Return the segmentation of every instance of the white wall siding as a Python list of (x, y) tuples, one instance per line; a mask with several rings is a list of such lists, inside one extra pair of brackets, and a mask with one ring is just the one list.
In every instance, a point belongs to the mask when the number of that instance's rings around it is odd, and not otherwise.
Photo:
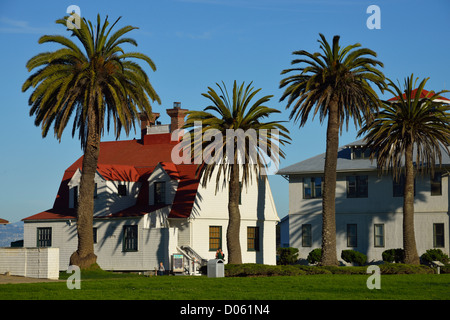
[[(97, 262), (102, 269), (109, 270), (125, 271), (146, 270), (153, 270), (162, 261), (167, 268), (169, 265), (170, 254), (176, 253), (168, 250), (173, 250), (174, 242), (178, 237), (178, 233), (171, 228), (144, 228), (144, 219), (136, 219), (94, 220), (94, 221), (94, 228), (97, 228), (97, 243), (94, 244), (94, 251), (97, 256)], [(25, 232), (24, 246), (36, 246), (37, 227), (52, 227), (52, 247), (56, 248), (60, 248), (59, 263), (59, 267), (61, 271), (67, 270), (71, 254), (77, 249), (77, 237), (75, 224), (69, 225), (68, 221), (62, 222), (36, 222), (32, 223), (28, 222), (24, 223)], [(123, 249), (123, 227), (126, 225), (138, 225), (138, 250), (135, 252), (125, 252)]]
[[(276, 224), (279, 220), (268, 181), (263, 178), (258, 185), (255, 181), (247, 186), (242, 186), (241, 203), (239, 206), (241, 217), (241, 224), (240, 237), (242, 257), (244, 263), (253, 263), (276, 264)], [(214, 177), (206, 187), (200, 185), (197, 194), (191, 218), (191, 247), (205, 259), (215, 259), (215, 251), (209, 251), (209, 226), (222, 226), (222, 248), (227, 258), (226, 232), (228, 224), (228, 188), (226, 184), (216, 192), (215, 187), (215, 180)], [(260, 248), (259, 252), (251, 251), (247, 251), (247, 227), (259, 227), (260, 233)]]
[(52, 230), (52, 247), (59, 248), (59, 266), (60, 270), (67, 270), (71, 254), (77, 250), (76, 220), (68, 220), (66, 221), (52, 221), (30, 222), (24, 222), (24, 247), (37, 247), (37, 228), (46, 227), (50, 227)]
[[(369, 261), (373, 260), (377, 261), (382, 259), (381, 255), (384, 250), (403, 247), (402, 233), (403, 197), (394, 197), (392, 176), (388, 175), (379, 176), (376, 172), (360, 172), (356, 173), (338, 173), (336, 189), (336, 224), (338, 259), (342, 250), (353, 249), (367, 254)], [(299, 248), (301, 258), (305, 259), (310, 251), (315, 248), (321, 247), (322, 209), (322, 199), (303, 199), (303, 179), (321, 176), (317, 174), (309, 175), (291, 175), (289, 182), (289, 236), (290, 246)], [(433, 223), (444, 223), (445, 247), (439, 249), (449, 253), (449, 176), (442, 176), (442, 195), (431, 196), (430, 175), (417, 175), (416, 180), (416, 192), (414, 204), (415, 216), (415, 232), (417, 248), (419, 255), (423, 254), (426, 250), (433, 248)], [(347, 198), (347, 181), (346, 177), (352, 175), (368, 175), (368, 196), (364, 198)], [(384, 224), (385, 247), (374, 247), (374, 224)], [(358, 234), (357, 247), (347, 247), (347, 224), (356, 224)], [(313, 247), (303, 247), (302, 240), (302, 224), (311, 224)]]
[[(402, 225), (403, 213), (374, 213), (344, 214), (336, 213), (336, 229), (337, 253), (339, 261), (342, 250), (356, 250), (367, 255), (369, 261), (382, 261), (382, 252), (388, 249), (403, 248), (403, 242), (402, 238), (403, 232)], [(306, 259), (310, 251), (316, 248), (320, 248), (322, 243), (321, 237), (322, 227), (322, 215), (317, 213), (308, 215), (294, 214), (289, 216), (290, 234), (289, 232), (290, 246), (299, 248), (299, 259)], [(419, 256), (429, 249), (433, 248), (433, 223), (443, 223), (445, 232), (445, 248), (439, 248), (448, 254), (449, 252), (448, 243), (449, 217), (448, 213), (417, 213), (415, 216), (415, 232), (417, 248)], [(347, 224), (357, 224), (357, 247), (352, 247), (347, 246)], [(302, 224), (311, 224), (312, 228), (312, 247), (304, 247), (302, 241)], [(375, 224), (384, 224), (384, 247), (375, 247), (374, 230)]]
[[(259, 221), (244, 219), (241, 220), (240, 235), (240, 240), (242, 259), (243, 263), (247, 263), (276, 264), (276, 221)], [(205, 219), (199, 218), (192, 222), (192, 230), (195, 234), (192, 246), (197, 253), (205, 259), (215, 259), (216, 250), (209, 250), (209, 226), (221, 226), (222, 230), (222, 249), (226, 255), (225, 260), (228, 261), (227, 243), (227, 239), (226, 235), (228, 223), (228, 219)], [(247, 248), (247, 227), (259, 227), (259, 251), (252, 251)]]

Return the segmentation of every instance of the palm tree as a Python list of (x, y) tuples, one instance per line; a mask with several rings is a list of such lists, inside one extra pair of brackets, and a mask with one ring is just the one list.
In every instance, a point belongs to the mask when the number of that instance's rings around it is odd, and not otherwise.
[[(209, 92), (201, 94), (213, 103), (201, 111), (189, 111), (184, 128), (191, 129), (189, 139), (194, 158), (199, 154), (203, 154), (202, 160), (197, 171), (203, 186), (206, 186), (212, 177), (216, 177), (216, 193), (221, 185), (228, 183), (229, 196), (228, 201), (229, 221), (227, 229), (227, 238), (228, 262), (232, 264), (242, 264), (240, 241), (240, 220), (239, 200), (242, 186), (246, 187), (252, 180), (253, 174), (260, 179), (267, 179), (260, 175), (264, 167), (271, 161), (277, 161), (277, 155), (284, 157), (284, 153), (279, 149), (279, 142), (283, 145), (289, 140), (288, 131), (280, 122), (275, 121), (263, 122), (262, 120), (281, 111), (264, 105), (273, 96), (265, 96), (252, 103), (252, 100), (261, 89), (253, 90), (251, 83), (244, 88), (244, 83), (238, 87), (235, 80), (231, 100), (224, 83), (223, 88), (218, 84), (220, 95), (208, 86)], [(240, 133), (248, 134), (243, 147), (239, 143)], [(196, 135), (196, 129), (201, 123), (201, 133)]]
[(382, 91), (385, 86), (383, 73), (377, 67), (383, 67), (382, 63), (371, 58), (376, 56), (375, 52), (366, 48), (361, 48), (359, 43), (343, 47), (339, 45), (340, 36), (334, 36), (331, 47), (321, 33), (320, 47), (322, 52), (310, 53), (304, 50), (292, 52), (301, 58), (293, 60), (292, 64), (305, 64), (304, 67), (286, 69), (280, 74), (296, 73), (281, 80), (280, 88), (286, 87), (280, 101), (288, 98), (286, 109), (292, 107), (290, 119), (294, 118), (295, 122), (300, 121), (300, 127), (304, 126), (312, 110), (313, 117), (319, 113), (321, 123), (328, 117), (326, 144), (326, 155), (324, 169), (323, 200), (322, 253), (321, 264), (326, 265), (337, 265), (336, 242), (335, 207), (336, 171), (339, 136), (345, 122), (347, 129), (350, 118), (353, 118), (355, 126), (360, 125), (363, 117), (369, 117), (372, 111), (377, 109), (380, 104), (377, 94), (371, 87), (370, 83), (374, 84)]
[[(122, 36), (136, 28), (131, 26), (126, 26), (110, 34), (118, 19), (108, 28), (109, 23), (107, 16), (102, 25), (98, 14), (95, 29), (90, 21), (82, 20), (79, 29), (74, 28), (71, 35), (78, 39), (83, 46), (79, 47), (70, 39), (61, 35), (44, 35), (39, 39), (39, 43), (56, 43), (64, 47), (55, 51), (41, 53), (31, 58), (27, 63), (28, 71), (40, 68), (23, 83), (22, 92), (33, 86), (33, 91), (29, 98), (30, 116), (35, 116), (35, 126), (42, 126), (42, 136), (46, 137), (52, 125), (56, 137), (59, 141), (69, 121), (73, 115), (72, 137), (77, 131), (84, 152), (77, 210), (78, 249), (70, 257), (70, 264), (85, 268), (96, 262), (93, 246), (93, 218), (94, 176), (97, 168), (100, 140), (105, 128), (105, 115), (107, 120), (106, 128), (109, 132), (110, 124), (114, 123), (114, 133), (118, 139), (123, 128), (127, 135), (134, 126), (134, 122), (139, 112), (151, 113), (150, 100), (160, 102), (159, 98), (150, 83), (147, 75), (140, 65), (128, 58), (144, 60), (154, 72), (156, 68), (151, 58), (141, 53), (135, 52), (126, 53), (122, 48), (123, 43), (137, 46), (136, 40)], [(66, 26), (66, 18), (55, 21)]]
[(378, 168), (382, 171), (391, 170), (397, 182), (403, 172), (405, 179), (403, 205), (403, 243), (405, 254), (405, 263), (416, 264), (420, 263), (415, 240), (414, 225), (414, 179), (415, 175), (413, 150), (415, 149), (415, 169), (426, 173), (429, 169), (433, 174), (436, 161), (442, 162), (441, 150), (445, 149), (449, 154), (450, 132), (450, 106), (442, 102), (436, 101), (444, 91), (430, 94), (423, 99), (423, 90), (428, 78), (422, 80), (415, 91), (413, 89), (418, 81), (411, 76), (405, 79), (404, 94), (398, 86), (389, 79), (387, 90), (399, 98), (392, 102), (385, 102), (383, 108), (372, 122), (366, 124), (359, 130), (359, 135), (367, 134), (366, 139), (367, 143), (366, 148), (370, 149), (372, 159), (376, 158)]

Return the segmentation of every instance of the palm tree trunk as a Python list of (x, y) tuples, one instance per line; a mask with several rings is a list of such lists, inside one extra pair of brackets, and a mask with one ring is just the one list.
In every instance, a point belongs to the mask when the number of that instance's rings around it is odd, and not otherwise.
[(242, 262), (241, 250), (240, 241), (240, 219), (241, 221), (239, 206), (240, 187), (239, 180), (239, 164), (232, 164), (231, 169), (229, 185), (229, 198), (228, 203), (229, 217), (229, 221), (227, 231), (227, 246), (228, 254), (229, 258), (228, 263), (233, 264), (241, 264)]
[(413, 145), (412, 143), (407, 146), (405, 156), (405, 184), (403, 206), (403, 243), (405, 254), (405, 263), (410, 264), (421, 264), (418, 256), (415, 238), (414, 223), (414, 179), (413, 156)]
[(93, 223), (94, 201), (94, 194), (95, 184), (94, 179), (97, 167), (99, 152), (100, 137), (98, 127), (98, 122), (97, 115), (94, 108), (89, 108), (88, 132), (82, 166), (82, 173), (79, 191), (79, 199), (77, 211), (77, 222), (78, 244), (77, 251), (72, 254), (70, 258), (70, 264), (79, 266), (82, 270), (96, 263), (97, 256), (94, 254), (93, 241)]
[(322, 220), (323, 218), (322, 233), (322, 255), (321, 264), (327, 266), (334, 265), (338, 265), (336, 246), (336, 233), (335, 210), (336, 171), (337, 163), (337, 157), (339, 141), (339, 130), (338, 105), (336, 101), (331, 101), (328, 116), (328, 121), (326, 145), (326, 151), (324, 172), (323, 197), (322, 203), (323, 207)]

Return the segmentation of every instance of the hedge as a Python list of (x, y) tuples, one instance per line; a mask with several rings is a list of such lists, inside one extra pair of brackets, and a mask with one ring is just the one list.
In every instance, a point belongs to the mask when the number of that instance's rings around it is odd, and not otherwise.
[[(367, 275), (367, 266), (356, 267), (346, 266), (316, 266), (294, 265), (266, 265), (249, 263), (247, 264), (225, 264), (225, 277), (242, 277), (273, 276), (296, 276), (322, 274), (362, 274)], [(432, 274), (436, 272), (435, 269), (428, 266), (422, 265), (417, 266), (395, 263), (386, 263), (379, 265), (381, 274)], [(450, 273), (450, 267), (441, 267), (441, 273)]]

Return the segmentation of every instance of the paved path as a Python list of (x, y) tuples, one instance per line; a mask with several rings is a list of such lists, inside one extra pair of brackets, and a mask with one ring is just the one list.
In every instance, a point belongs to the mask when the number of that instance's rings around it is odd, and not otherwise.
[(0, 284), (15, 283), (30, 283), (47, 282), (64, 281), (62, 280), (57, 280), (38, 278), (34, 278), (18, 276), (14, 276), (1, 274), (0, 277)]

